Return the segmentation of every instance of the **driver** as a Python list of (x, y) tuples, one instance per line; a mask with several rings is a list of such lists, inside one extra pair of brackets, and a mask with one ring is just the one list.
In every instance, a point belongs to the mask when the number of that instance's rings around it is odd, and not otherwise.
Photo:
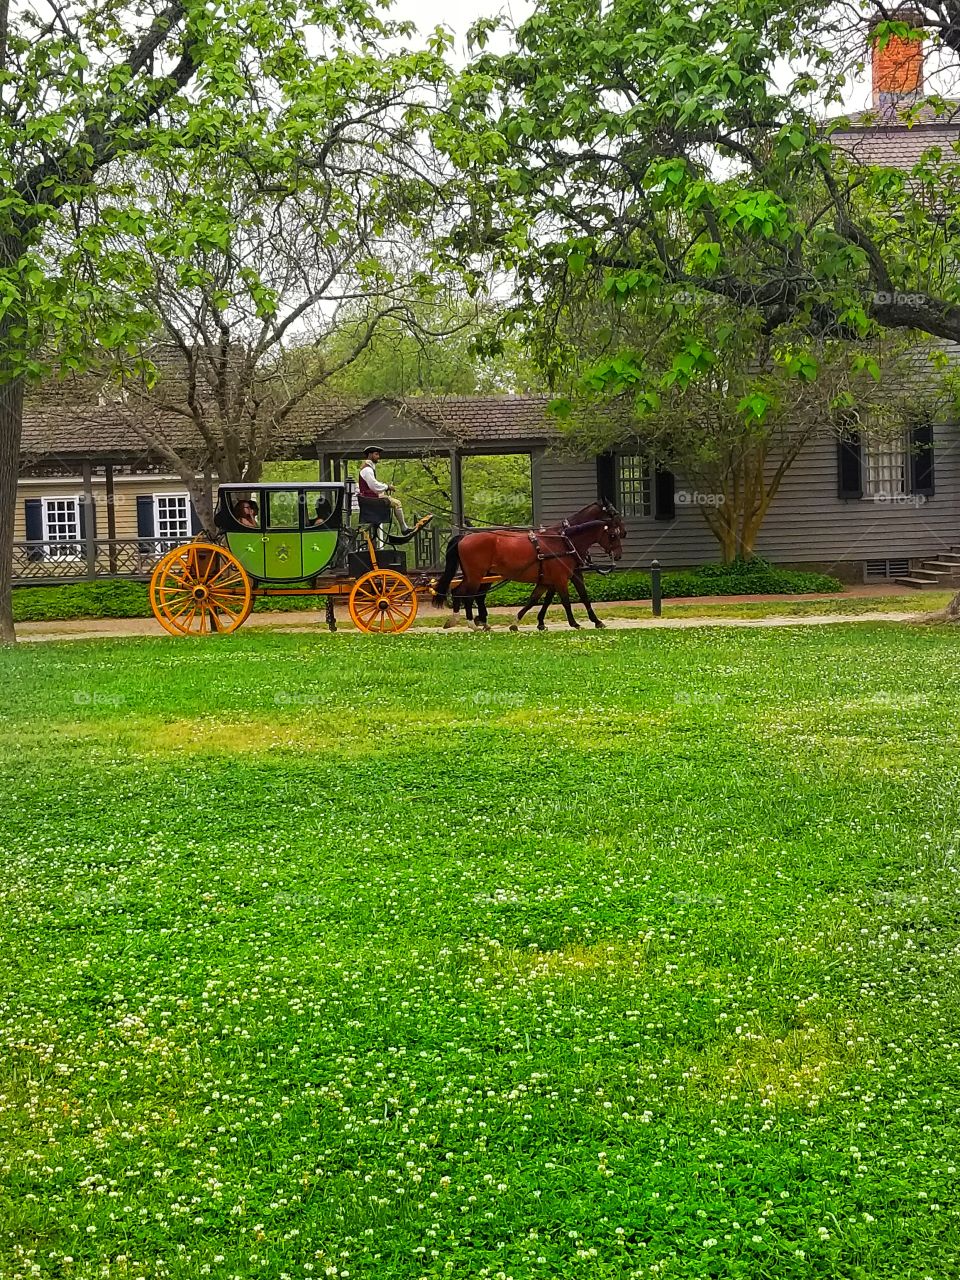
[(406, 535), (417, 531), (432, 520), (432, 515), (426, 516), (417, 521), (416, 525), (412, 528), (407, 524), (400, 500), (393, 495), (393, 486), (381, 482), (376, 476), (376, 467), (382, 456), (382, 451), (377, 447), (371, 447), (366, 450), (363, 463), (359, 475), (359, 494), (365, 498), (379, 498), (386, 501), (398, 518), (401, 534)]

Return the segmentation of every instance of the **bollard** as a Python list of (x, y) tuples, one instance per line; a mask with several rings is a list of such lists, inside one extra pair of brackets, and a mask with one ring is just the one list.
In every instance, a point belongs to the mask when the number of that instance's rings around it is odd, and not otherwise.
[(662, 613), (661, 578), (661, 568), (659, 560), (653, 560), (651, 566), (651, 594), (652, 612), (654, 617), (660, 617)]

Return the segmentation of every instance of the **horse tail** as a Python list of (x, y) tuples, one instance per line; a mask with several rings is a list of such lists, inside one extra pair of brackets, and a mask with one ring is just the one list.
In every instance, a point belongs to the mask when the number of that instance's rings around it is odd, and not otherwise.
[(433, 600), (434, 607), (440, 608), (446, 605), (448, 592), (459, 566), (459, 544), (463, 535), (459, 535), (452, 538), (447, 545), (444, 570), (436, 585)]

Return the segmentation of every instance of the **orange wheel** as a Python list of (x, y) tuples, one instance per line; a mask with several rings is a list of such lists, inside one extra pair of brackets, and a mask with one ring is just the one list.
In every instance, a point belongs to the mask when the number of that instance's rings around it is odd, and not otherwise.
[(253, 599), (250, 579), (237, 559), (224, 548), (201, 542), (193, 542), (168, 553), (156, 566), (150, 584), (150, 603), (155, 618), (171, 634), (231, 633), (240, 627), (252, 611)]
[(354, 623), (361, 632), (398, 633), (405, 631), (413, 622), (417, 613), (418, 603), (415, 588), (408, 578), (394, 570), (378, 569), (364, 575), (354, 584), (349, 597), (349, 612)]

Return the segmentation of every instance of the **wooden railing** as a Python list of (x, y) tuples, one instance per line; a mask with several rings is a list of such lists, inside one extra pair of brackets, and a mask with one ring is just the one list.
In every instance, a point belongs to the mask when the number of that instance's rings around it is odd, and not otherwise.
[[(108, 579), (148, 580), (159, 560), (179, 543), (167, 539), (153, 538), (130, 539), (85, 539), (72, 542), (56, 541), (16, 541), (13, 550), (13, 581), (18, 584), (69, 583)], [(422, 530), (405, 549), (408, 569), (422, 571), (442, 568), (446, 546), (452, 532), (450, 528), (437, 527), (432, 524)]]

